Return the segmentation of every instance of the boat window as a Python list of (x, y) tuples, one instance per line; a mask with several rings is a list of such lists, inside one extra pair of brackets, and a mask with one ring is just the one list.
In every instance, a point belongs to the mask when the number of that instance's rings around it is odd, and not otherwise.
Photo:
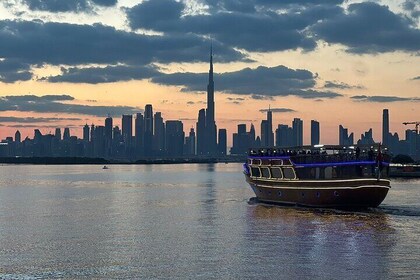
[(283, 163), (284, 162), (280, 159), (274, 159), (276, 160), (271, 160), (271, 164), (274, 165), (282, 165)]
[(261, 167), (261, 171), (262, 177), (269, 178), (270, 178), (270, 172), (268, 167)]
[(252, 162), (252, 164), (256, 165), (260, 165), (261, 164), (261, 160), (259, 159), (253, 159)]
[(255, 177), (259, 177), (261, 176), (260, 169), (257, 167), (251, 167), (251, 176)]
[(252, 164), (252, 159), (248, 159), (247, 162), (248, 164)]
[(269, 165), (270, 163), (269, 159), (263, 159), (261, 162), (262, 165)]
[(333, 175), (332, 177), (333, 173), (333, 168), (331, 167), (326, 167), (325, 170), (325, 179), (332, 179)]
[(283, 165), (292, 165), (290, 160), (289, 159), (285, 159), (284, 161), (283, 159)]
[(296, 175), (293, 168), (282, 168), (282, 169), (284, 176), (285, 179), (296, 179)]
[(283, 175), (280, 168), (278, 167), (273, 167), (272, 166), (271, 171), (272, 178), (276, 178), (281, 179), (283, 178)]

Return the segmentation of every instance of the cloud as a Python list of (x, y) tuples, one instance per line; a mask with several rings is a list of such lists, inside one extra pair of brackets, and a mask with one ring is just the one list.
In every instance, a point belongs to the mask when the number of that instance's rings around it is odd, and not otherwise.
[(376, 53), (397, 51), (398, 50), (411, 52), (415, 52), (419, 50), (420, 42), (420, 30), (412, 27), (412, 21), (403, 16), (391, 12), (387, 6), (382, 6), (376, 3), (370, 2), (363, 2), (349, 5), (346, 12), (344, 11), (335, 15), (316, 24), (310, 29), (317, 38), (324, 40), (330, 43), (337, 43), (342, 44), (348, 47), (347, 51), (354, 53)]
[(32, 78), (32, 74), (30, 70), (30, 65), (26, 63), (20, 62), (14, 59), (3, 59), (5, 60), (0, 60), (0, 82), (8, 83), (12, 83), (18, 81), (26, 81), (31, 79)]
[(10, 117), (0, 116), (0, 122), (3, 123), (7, 122), (20, 123), (46, 123), (50, 122), (67, 121), (79, 121), (83, 119), (78, 118), (58, 118), (54, 117), (50, 118), (40, 117)]
[(272, 108), (268, 109), (260, 109), (259, 111), (263, 113), (265, 113), (270, 110), (271, 112), (276, 113), (284, 113), (297, 112), (296, 110), (288, 108)]
[(251, 99), (258, 100), (273, 100), (275, 99), (271, 96), (267, 96), (255, 94), (252, 94), (251, 97)]
[(361, 85), (350, 85), (346, 83), (342, 82), (334, 81), (326, 81), (324, 85), (324, 88), (328, 88), (345, 89), (365, 89), (365, 87)]
[(408, 97), (388, 96), (370, 96), (362, 95), (359, 95), (355, 96), (349, 97), (355, 101), (366, 102), (372, 102), (385, 103), (394, 102), (409, 101), (420, 102), (420, 98), (416, 97)]
[[(113, 65), (123, 64), (132, 65), (145, 65), (155, 62), (165, 63), (176, 62), (188, 62), (207, 61), (210, 43), (210, 39), (205, 38), (189, 33), (162, 36), (139, 34), (124, 31), (100, 24), (88, 25), (35, 21), (1, 20), (0, 25), (0, 53), (2, 58), (11, 59), (18, 62), (36, 66), (45, 64), (56, 65), (102, 64)], [(217, 51), (217, 60), (223, 62), (245, 60), (245, 55), (225, 45), (214, 41), (214, 46)]]
[(94, 7), (94, 5), (105, 6), (113, 6), (117, 4), (117, 0), (23, 0), (23, 3), (27, 5), (29, 9), (33, 10), (53, 12), (87, 12), (91, 11)]
[(418, 1), (410, 0), (406, 0), (403, 4), (402, 6), (405, 11), (411, 16), (413, 20), (418, 21), (420, 17), (420, 4)]
[[(270, 67), (260, 66), (253, 69), (247, 68), (237, 71), (218, 74), (214, 74), (214, 79), (217, 81), (216, 86), (216, 90), (224, 93), (246, 95), (256, 95), (251, 98), (256, 99), (260, 97), (275, 96), (287, 96), (292, 95), (304, 98), (333, 98), (341, 96), (341, 94), (327, 91), (323, 92), (317, 91), (311, 89), (315, 84), (316, 75), (307, 70), (298, 69), (294, 70), (283, 66)], [(163, 85), (180, 86), (183, 92), (201, 92), (205, 90), (205, 84), (207, 83), (208, 73), (173, 73), (171, 74), (162, 74), (151, 79), (152, 82)]]
[(264, 52), (295, 49), (312, 50), (317, 46), (314, 39), (306, 34), (305, 29), (318, 21), (327, 19), (340, 12), (343, 9), (335, 4), (343, 1), (317, 1), (316, 5), (307, 4), (312, 1), (300, 1), (303, 5), (292, 5), (294, 9), (281, 13), (277, 12), (278, 8), (290, 8), (291, 0), (284, 4), (277, 4), (283, 1), (207, 1), (210, 8), (204, 13), (189, 14), (185, 12), (187, 4), (171, 0), (148, 0), (126, 10), (128, 21), (132, 29), (144, 29), (158, 31), (167, 34), (175, 34), (185, 32), (202, 36), (210, 36), (216, 41), (229, 46), (250, 51)]
[(63, 101), (71, 101), (75, 99), (71, 96), (67, 95), (46, 95), (42, 96), (26, 95), (20, 96), (8, 96), (0, 97), (0, 111), (13, 111), (28, 112), (51, 113), (59, 113), (78, 114), (104, 117), (108, 115), (115, 116), (120, 116), (123, 114), (133, 114), (144, 110), (135, 107), (127, 106), (95, 106), (63, 103)]
[(81, 68), (73, 67), (68, 69), (64, 68), (62, 70), (62, 74), (54, 76), (44, 77), (40, 79), (55, 83), (59, 82), (80, 83), (98, 84), (99, 83), (108, 83), (121, 81), (138, 80), (146, 79), (159, 74), (155, 67), (151, 66), (137, 66), (117, 65), (119, 66), (95, 67)]

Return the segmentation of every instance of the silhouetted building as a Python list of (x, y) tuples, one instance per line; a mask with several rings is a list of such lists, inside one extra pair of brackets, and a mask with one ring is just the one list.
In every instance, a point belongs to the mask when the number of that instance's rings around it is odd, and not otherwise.
[(181, 121), (175, 120), (168, 120), (165, 125), (166, 129), (166, 152), (168, 157), (182, 157), (183, 153), (184, 139), (185, 135), (183, 129), (183, 124)]
[(112, 142), (113, 132), (113, 121), (112, 117), (108, 116), (105, 120), (105, 137), (106, 141), (110, 143)]
[(135, 145), (136, 153), (137, 157), (142, 157), (144, 154), (144, 118), (142, 114), (141, 113), (137, 113), (136, 115), (135, 124)]
[(15, 134), (15, 142), (17, 143), (21, 143), (21, 134), (19, 130), (17, 130)]
[(295, 146), (294, 143), (294, 136), (293, 129), (287, 125), (279, 124), (277, 129), (276, 130), (276, 146), (279, 147), (288, 147)]
[(184, 155), (189, 156), (194, 156), (195, 154), (195, 147), (196, 137), (195, 133), (194, 128), (191, 128), (189, 134), (185, 139)]
[(70, 130), (67, 126), (64, 130), (63, 136), (63, 140), (70, 140), (71, 135), (70, 134)]
[(207, 106), (205, 120), (206, 118), (206, 138), (205, 153), (210, 156), (215, 156), (217, 153), (217, 129), (215, 121), (215, 113), (214, 90), (213, 67), (213, 59), (212, 48), (210, 54), (210, 62), (209, 79), (207, 89)]
[(249, 133), (249, 139), (250, 143), (249, 144), (250, 148), (255, 148), (260, 146), (257, 146), (255, 142), (256, 140), (256, 134), (254, 125), (251, 122), (251, 125)]
[(375, 141), (373, 139), (373, 135), (372, 128), (362, 134), (360, 140), (357, 141), (357, 144), (360, 145), (370, 145), (375, 143)]
[(219, 129), (218, 132), (218, 154), (221, 156), (226, 156), (227, 154), (227, 130), (225, 129)]
[(86, 123), (85, 126), (83, 128), (83, 140), (87, 142), (89, 142), (89, 138), (91, 137), (89, 137), (90, 129), (89, 127)]
[(151, 104), (147, 104), (145, 107), (144, 126), (144, 155), (150, 158), (153, 154), (153, 130), (154, 132), (153, 125), (153, 108)]
[(197, 136), (196, 135), (197, 145), (197, 155), (206, 155), (206, 116), (205, 109), (201, 109), (199, 112), (198, 116), (198, 120), (196, 124)]
[(251, 139), (250, 135), (251, 134), (246, 131), (246, 124), (240, 124), (236, 127), (238, 127), (238, 132), (233, 134), (233, 144), (230, 153), (233, 154), (244, 155), (248, 153), (248, 149), (253, 147), (250, 145)]
[(292, 125), (293, 131), (293, 146), (302, 146), (303, 144), (303, 122), (302, 120), (298, 118), (294, 118)]
[(55, 131), (55, 138), (59, 140), (63, 139), (61, 137), (61, 129), (60, 128), (56, 128)]
[(389, 114), (388, 109), (384, 109), (383, 112), (382, 130), (382, 141), (383, 145), (384, 145), (388, 146), (389, 144), (388, 137), (389, 139)]
[(354, 136), (352, 132), (349, 136), (348, 131), (348, 129), (343, 127), (342, 125), (339, 125), (339, 145), (345, 146), (348, 145), (353, 145), (354, 143)]
[(320, 143), (320, 127), (319, 122), (315, 120), (311, 120), (311, 144), (312, 146), (317, 145)]
[(160, 156), (164, 155), (165, 151), (165, 125), (163, 121), (163, 119), (161, 115), (161, 112), (156, 112), (154, 115), (154, 139), (153, 143), (154, 147), (154, 154)]
[(132, 115), (123, 115), (122, 118), (122, 134), (124, 143), (128, 146), (131, 146), (131, 142), (133, 134), (132, 131)]
[(274, 137), (272, 121), (272, 112), (270, 108), (269, 108), (267, 112), (267, 119), (262, 121), (261, 126), (261, 137), (262, 145), (265, 147), (273, 147), (274, 145)]

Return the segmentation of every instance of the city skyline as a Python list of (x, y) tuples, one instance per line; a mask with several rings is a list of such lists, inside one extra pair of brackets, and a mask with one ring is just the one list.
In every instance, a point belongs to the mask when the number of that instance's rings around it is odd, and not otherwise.
[[(131, 0), (99, 1), (83, 0), (83, 5), (73, 5), (71, 0), (54, 6), (49, 1), (7, 0), (0, 4), (0, 55), (0, 139), (12, 134), (19, 128), (23, 138), (32, 134), (35, 126), (44, 134), (58, 127), (70, 126), (76, 135), (82, 136), (84, 124), (98, 123), (109, 114), (114, 117), (129, 114), (144, 113), (143, 109), (146, 104), (154, 104), (154, 109), (163, 113), (167, 119), (182, 119), (185, 129), (195, 127), (199, 110), (205, 106), (206, 82), (208, 78), (208, 48), (212, 44), (216, 66), (214, 74), (215, 109), (214, 120), (219, 128), (226, 128), (229, 135), (235, 131), (238, 123), (254, 124), (257, 134), (261, 133), (260, 123), (265, 117), (265, 111), (270, 105), (272, 110), (272, 123), (290, 123), (297, 117), (304, 120), (303, 131), (311, 131), (310, 120), (317, 120), (321, 125), (321, 143), (338, 143), (337, 125), (343, 124), (358, 136), (373, 127), (374, 139), (380, 139), (382, 123), (377, 117), (385, 107), (393, 113), (388, 129), (402, 135), (406, 128), (402, 122), (419, 121), (416, 109), (420, 103), (420, 57), (419, 4), (415, 1), (331, 1), (324, 3), (308, 1), (288, 2), (232, 1), (143, 1)], [(303, 143), (310, 143), (310, 133), (304, 133)], [(232, 139), (228, 136), (228, 143), (232, 146)]]

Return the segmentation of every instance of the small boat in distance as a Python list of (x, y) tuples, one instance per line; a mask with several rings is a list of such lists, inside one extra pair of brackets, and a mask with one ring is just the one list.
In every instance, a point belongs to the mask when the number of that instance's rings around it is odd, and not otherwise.
[(102, 170), (103, 169), (110, 169), (106, 166), (103, 166)]
[(385, 149), (379, 144), (369, 146), (354, 146), (320, 145), (289, 148), (276, 148), (250, 149), (247, 161), (244, 165), (244, 173), (247, 181), (255, 193), (258, 200), (262, 202), (303, 206), (310, 207), (343, 208), (361, 208), (376, 207), (382, 203), (391, 187), (388, 179), (390, 158)]

